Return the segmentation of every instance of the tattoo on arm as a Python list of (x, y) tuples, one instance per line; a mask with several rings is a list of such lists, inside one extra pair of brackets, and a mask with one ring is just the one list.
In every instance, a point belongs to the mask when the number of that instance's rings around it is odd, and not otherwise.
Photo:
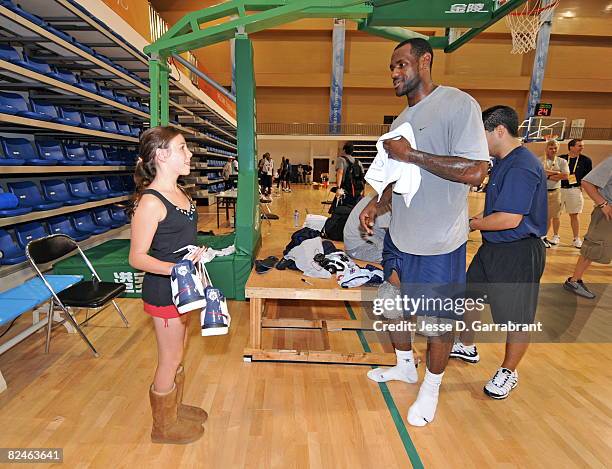
[(477, 186), (482, 183), (487, 172), (488, 163), (486, 161), (472, 160), (460, 157), (448, 156), (438, 156), (416, 150), (412, 150), (410, 157), (411, 162), (439, 177), (452, 181)]

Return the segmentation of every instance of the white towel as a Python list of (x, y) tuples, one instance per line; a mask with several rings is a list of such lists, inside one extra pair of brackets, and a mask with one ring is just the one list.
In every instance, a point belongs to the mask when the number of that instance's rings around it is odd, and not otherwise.
[(413, 129), (409, 123), (404, 123), (396, 129), (381, 136), (378, 140), (376, 146), (378, 151), (365, 176), (366, 181), (377, 191), (379, 200), (385, 188), (390, 184), (395, 182), (394, 192), (402, 194), (406, 205), (409, 206), (412, 199), (418, 190), (420, 185), (421, 179), (420, 169), (414, 164), (409, 164), (390, 159), (382, 144), (384, 140), (397, 138), (401, 136), (407, 139), (413, 149), (417, 149)]

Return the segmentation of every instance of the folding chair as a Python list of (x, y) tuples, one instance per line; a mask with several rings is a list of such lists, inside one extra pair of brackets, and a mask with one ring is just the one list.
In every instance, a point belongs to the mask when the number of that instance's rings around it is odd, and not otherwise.
[[(63, 234), (53, 234), (28, 243), (25, 250), (27, 258), (38, 275), (52, 294), (50, 309), (52, 312), (55, 305), (59, 307), (64, 313), (66, 320), (72, 324), (83, 340), (97, 357), (98, 353), (83, 331), (80, 327), (99, 314), (110, 301), (113, 305), (127, 328), (129, 324), (115, 300), (126, 289), (125, 285), (112, 282), (103, 282), (84, 253), (76, 242), (68, 236)], [(84, 280), (58, 293), (52, 287), (43, 275), (39, 265), (48, 265), (77, 250), (92, 274), (92, 280)], [(91, 317), (87, 316), (84, 321), (78, 323), (69, 310), (69, 307), (99, 309)], [(48, 321), (45, 351), (48, 354), (53, 321)]]

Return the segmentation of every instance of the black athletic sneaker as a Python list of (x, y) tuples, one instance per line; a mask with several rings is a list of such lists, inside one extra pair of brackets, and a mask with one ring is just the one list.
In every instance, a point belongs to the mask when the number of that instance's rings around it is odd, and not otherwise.
[(479, 355), (477, 349), (475, 345), (467, 346), (460, 342), (453, 343), (453, 346), (450, 355), (451, 358), (457, 358), (469, 363), (475, 363), (479, 362)]

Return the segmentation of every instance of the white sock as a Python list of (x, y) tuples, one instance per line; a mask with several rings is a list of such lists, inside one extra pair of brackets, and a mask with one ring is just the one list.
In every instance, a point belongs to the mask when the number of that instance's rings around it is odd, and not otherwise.
[(425, 378), (420, 387), (418, 395), (416, 400), (409, 409), (407, 419), (409, 424), (415, 426), (424, 426), (433, 421), (435, 414), (438, 401), (439, 389), (442, 379), (444, 373), (434, 374), (426, 370)]
[(416, 383), (418, 380), (418, 376), (415, 364), (412, 350), (408, 351), (402, 351), (396, 349), (397, 365), (390, 368), (384, 368), (382, 367), (371, 370), (366, 375), (375, 382), (385, 382), (393, 380), (403, 381), (407, 383)]

